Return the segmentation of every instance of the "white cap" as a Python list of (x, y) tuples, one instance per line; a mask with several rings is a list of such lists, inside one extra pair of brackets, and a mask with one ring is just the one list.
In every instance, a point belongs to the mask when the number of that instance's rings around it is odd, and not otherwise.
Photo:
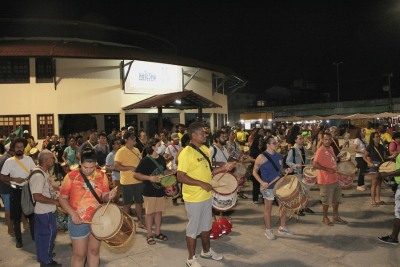
[(28, 130), (24, 130), (23, 133), (26, 134), (24, 133), (29, 133), (29, 131)]

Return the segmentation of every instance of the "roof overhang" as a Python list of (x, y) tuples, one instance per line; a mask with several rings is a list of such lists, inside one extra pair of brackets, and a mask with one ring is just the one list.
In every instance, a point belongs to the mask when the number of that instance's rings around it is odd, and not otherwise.
[(210, 100), (198, 94), (197, 94), (190, 90), (186, 90), (188, 91), (177, 92), (166, 94), (159, 95), (155, 95), (143, 100), (133, 104), (127, 106), (122, 109), (127, 110), (145, 108), (151, 108), (174, 109), (178, 109), (182, 110), (187, 109), (212, 108), (223, 107)]

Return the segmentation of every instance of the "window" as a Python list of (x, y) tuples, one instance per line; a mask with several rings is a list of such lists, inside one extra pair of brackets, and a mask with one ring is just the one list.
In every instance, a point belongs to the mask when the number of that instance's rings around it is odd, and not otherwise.
[(0, 116), (0, 136), (7, 136), (21, 126), (25, 129), (27, 129), (30, 133), (30, 115), (23, 115), (9, 116), (5, 115), (7, 116)]
[(45, 139), (46, 135), (51, 136), (54, 134), (54, 115), (52, 114), (47, 114), (43, 115), (37, 115), (38, 127), (38, 139)]
[(53, 81), (54, 72), (53, 67), (53, 62), (52, 58), (36, 58), (35, 62), (36, 72), (36, 83), (52, 83)]
[(223, 78), (220, 77), (213, 73), (212, 76), (212, 88), (213, 92), (218, 93), (224, 94), (224, 87)]
[(2, 84), (15, 83), (29, 83), (30, 74), (29, 73), (29, 59), (27, 58), (0, 58), (0, 83)]

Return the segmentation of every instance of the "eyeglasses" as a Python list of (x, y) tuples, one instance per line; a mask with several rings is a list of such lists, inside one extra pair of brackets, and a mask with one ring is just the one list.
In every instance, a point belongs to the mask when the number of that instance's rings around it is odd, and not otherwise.
[(277, 145), (279, 143), (277, 142), (271, 142), (273, 143), (268, 143), (270, 144)]

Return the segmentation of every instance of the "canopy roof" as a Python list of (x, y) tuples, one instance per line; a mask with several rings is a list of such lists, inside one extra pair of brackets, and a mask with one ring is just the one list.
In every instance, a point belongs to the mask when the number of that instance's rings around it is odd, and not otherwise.
[(174, 109), (178, 109), (182, 110), (187, 109), (210, 108), (222, 107), (221, 105), (217, 104), (198, 94), (197, 94), (190, 90), (186, 90), (188, 91), (176, 92), (167, 94), (155, 95), (143, 100), (125, 107), (124, 106), (123, 110), (127, 110), (143, 108), (151, 108)]

